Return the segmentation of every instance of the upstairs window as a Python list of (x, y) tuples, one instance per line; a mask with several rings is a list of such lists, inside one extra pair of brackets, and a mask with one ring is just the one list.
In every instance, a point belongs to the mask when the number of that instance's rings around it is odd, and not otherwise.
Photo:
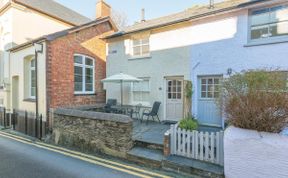
[(36, 70), (35, 59), (33, 58), (30, 62), (29, 78), (29, 98), (34, 99), (35, 99), (36, 95)]
[(250, 34), (250, 38), (251, 40), (268, 39), (279, 37), (287, 36), (288, 34), (288, 5), (281, 5), (283, 6), (278, 6), (267, 8), (252, 11), (251, 14)]
[(74, 93), (77, 94), (93, 94), (95, 89), (94, 88), (95, 84), (94, 79), (94, 72), (95, 74), (94, 68), (95, 70), (94, 63), (94, 59), (84, 55), (74, 55)]
[(136, 56), (134, 57), (141, 56), (148, 56), (150, 53), (150, 51), (149, 38), (143, 38), (141, 39), (136, 39), (132, 40), (132, 56)]

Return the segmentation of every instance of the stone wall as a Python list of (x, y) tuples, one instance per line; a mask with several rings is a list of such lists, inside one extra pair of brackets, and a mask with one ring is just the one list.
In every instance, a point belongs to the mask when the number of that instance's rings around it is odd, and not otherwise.
[(264, 178), (279, 177), (288, 177), (288, 163), (287, 165), (288, 157), (288, 136), (283, 136), (279, 134), (260, 132), (249, 130), (241, 129), (233, 127), (229, 127), (229, 128), (225, 130), (224, 139), (224, 160), (225, 177), (229, 178), (240, 177), (250, 178), (259, 177)]
[(119, 157), (126, 157), (126, 152), (130, 150), (133, 146), (132, 135), (133, 123), (131, 118), (127, 116), (114, 114), (103, 113), (87, 111), (83, 111), (72, 109), (56, 109), (52, 114), (54, 122), (53, 127), (53, 133), (51, 138), (52, 142), (58, 145), (79, 149), (80, 151), (87, 152), (97, 152)]

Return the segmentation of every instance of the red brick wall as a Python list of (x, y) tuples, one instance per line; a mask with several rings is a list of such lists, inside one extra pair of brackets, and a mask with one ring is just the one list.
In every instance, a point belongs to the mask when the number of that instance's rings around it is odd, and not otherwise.
[[(87, 46), (86, 42), (106, 32), (111, 31), (111, 27), (109, 23), (105, 22), (96, 26), (85, 29), (78, 32), (72, 33), (65, 36), (49, 42), (47, 46), (48, 53), (47, 70), (47, 80), (48, 102), (48, 108), (66, 107), (70, 106), (91, 105), (98, 103), (105, 103), (105, 92), (102, 85), (101, 80), (106, 77), (106, 58), (100, 55), (97, 56), (97, 52), (91, 48)], [(89, 95), (74, 95), (74, 54), (81, 54), (89, 56), (95, 59), (95, 94)], [(100, 50), (98, 45), (96, 51), (106, 51), (105, 46), (103, 44)]]

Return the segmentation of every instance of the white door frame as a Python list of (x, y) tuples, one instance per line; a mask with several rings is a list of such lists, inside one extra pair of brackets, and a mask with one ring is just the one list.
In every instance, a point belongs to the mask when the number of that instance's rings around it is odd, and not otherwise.
[[(165, 76), (163, 80), (163, 86), (164, 86), (162, 90), (163, 90), (164, 95), (163, 98), (164, 96), (163, 101), (164, 101), (163, 106), (163, 117), (164, 115), (163, 121), (170, 121), (166, 119), (167, 117), (167, 106), (166, 108), (167, 104), (167, 80), (175, 79), (180, 80), (182, 80), (182, 85), (184, 84), (184, 76)], [(183, 97), (184, 90), (184, 86), (182, 86), (182, 97)], [(184, 108), (184, 98), (182, 98), (183, 105), (183, 110)]]

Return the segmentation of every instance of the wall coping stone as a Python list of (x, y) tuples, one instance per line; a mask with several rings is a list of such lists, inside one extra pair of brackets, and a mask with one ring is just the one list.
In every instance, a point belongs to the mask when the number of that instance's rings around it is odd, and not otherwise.
[(55, 110), (54, 109), (54, 114), (69, 116), (81, 118), (88, 119), (100, 120), (107, 121), (111, 121), (121, 123), (130, 123), (134, 121), (129, 117), (130, 116), (116, 114), (106, 113), (97, 112), (93, 111), (83, 111), (75, 109), (59, 108)]

